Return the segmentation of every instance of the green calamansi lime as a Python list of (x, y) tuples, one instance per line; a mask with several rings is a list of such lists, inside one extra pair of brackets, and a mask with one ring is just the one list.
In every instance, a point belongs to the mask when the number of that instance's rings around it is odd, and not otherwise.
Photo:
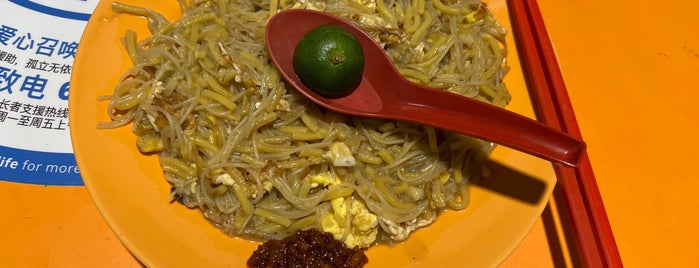
[(361, 81), (364, 67), (364, 57), (361, 45), (351, 33), (337, 25), (323, 25), (314, 29), (302, 37), (295, 49), (293, 59), (293, 65), (296, 73), (301, 81), (310, 89), (322, 96), (329, 98), (335, 98), (345, 96), (354, 91)]

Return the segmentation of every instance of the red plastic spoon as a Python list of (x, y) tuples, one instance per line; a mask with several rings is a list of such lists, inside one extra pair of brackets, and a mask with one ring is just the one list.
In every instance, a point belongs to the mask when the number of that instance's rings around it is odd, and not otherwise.
[[(266, 31), (266, 41), (271, 58), (287, 81), (303, 95), (322, 107), (341, 113), (360, 116), (408, 121), (464, 134), (503, 145), (541, 158), (571, 166), (577, 165), (585, 149), (585, 142), (528, 118), (490, 104), (455, 94), (415, 84), (404, 78), (397, 70), (382, 48), (368, 35), (356, 26), (341, 18), (322, 12), (304, 9), (294, 9), (278, 13), (269, 20)], [(294, 50), (302, 36), (319, 26), (327, 24), (337, 25), (352, 33), (359, 41), (363, 47), (365, 59), (365, 67), (362, 80), (358, 88), (349, 95), (344, 97), (331, 99), (322, 97), (306, 87), (299, 79), (294, 70), (292, 62)]]

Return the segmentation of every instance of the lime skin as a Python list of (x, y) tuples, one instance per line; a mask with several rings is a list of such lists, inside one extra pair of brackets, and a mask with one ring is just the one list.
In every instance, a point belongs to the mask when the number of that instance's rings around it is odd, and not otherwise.
[(337, 98), (345, 96), (354, 91), (361, 81), (364, 68), (364, 56), (362, 46), (353, 35), (346, 30), (336, 25), (323, 25), (314, 29), (302, 37), (295, 49), (293, 57), (294, 70), (299, 78), (309, 89), (326, 98)]

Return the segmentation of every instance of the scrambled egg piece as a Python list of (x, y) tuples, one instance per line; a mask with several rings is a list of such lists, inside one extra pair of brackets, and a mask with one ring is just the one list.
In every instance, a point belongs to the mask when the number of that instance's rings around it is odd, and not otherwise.
[(312, 175), (308, 175), (308, 178), (311, 184), (311, 187), (326, 186), (335, 185), (341, 183), (341, 181), (335, 176), (329, 172), (324, 172), (324, 173)]
[(232, 186), (235, 184), (235, 180), (227, 173), (223, 173), (215, 178), (215, 183), (220, 184), (222, 184), (228, 186)]
[(310, 2), (306, 0), (299, 0), (291, 7), (294, 8), (303, 8), (308, 9), (317, 10), (321, 11), (325, 9), (325, 3), (323, 2)]
[[(276, 105), (275, 108), (275, 110), (280, 111), (290, 112), (291, 110), (290, 104), (287, 100), (281, 99), (280, 99)], [(259, 109), (260, 108), (262, 103), (260, 102), (256, 102), (254, 105), (255, 109)]]
[(144, 153), (150, 153), (163, 151), (165, 147), (164, 143), (158, 136), (154, 135), (145, 135), (143, 136), (138, 136), (137, 139), (136, 144), (139, 150)]
[[(160, 98), (161, 94), (165, 88), (163, 82), (161, 81), (157, 81), (151, 92), (146, 96), (145, 103), (152, 104), (155, 98)], [(149, 121), (152, 126), (153, 126), (154, 130), (159, 132), (160, 131), (156, 123), (157, 113), (151, 113), (146, 113), (146, 117)]]
[[(323, 231), (331, 233), (335, 238), (344, 242), (348, 247), (352, 248), (356, 246), (363, 248), (369, 247), (376, 239), (378, 231), (378, 219), (377, 215), (370, 213), (363, 203), (352, 198), (345, 198), (341, 197), (332, 200), (331, 203), (333, 213), (328, 214), (322, 219), (321, 226)], [(346, 229), (345, 227), (349, 216), (349, 225)]]
[(332, 165), (338, 167), (350, 167), (356, 165), (356, 161), (352, 153), (346, 144), (342, 142), (334, 142), (330, 147), (329, 151), (324, 155), (327, 158), (332, 161)]
[(432, 223), (436, 219), (436, 215), (430, 215), (426, 218), (420, 217), (407, 222), (401, 223), (397, 223), (393, 221), (386, 219), (381, 219), (382, 223), (388, 228), (384, 228), (384, 229), (394, 241), (401, 241), (407, 239), (410, 233), (411, 233), (417, 229), (428, 225)]
[[(263, 181), (262, 184), (262, 190), (263, 188), (262, 195), (271, 192), (274, 187), (274, 185), (269, 181)], [(258, 188), (257, 184), (252, 184), (251, 183), (250, 188), (251, 193), (252, 191), (251, 198), (256, 199), (258, 196)]]
[[(331, 213), (324, 216), (321, 222), (321, 229), (326, 232), (331, 233), (335, 239), (342, 241), (350, 248), (357, 246), (361, 248), (369, 247), (376, 239), (378, 232), (378, 217), (369, 211), (363, 203), (351, 197), (340, 197), (331, 200)], [(312, 187), (327, 186), (333, 186), (341, 183), (341, 180), (329, 172), (313, 175), (307, 175)]]
[(374, 0), (356, 0), (354, 1), (362, 5), (363, 5), (372, 10), (374, 10), (376, 7), (376, 1)]

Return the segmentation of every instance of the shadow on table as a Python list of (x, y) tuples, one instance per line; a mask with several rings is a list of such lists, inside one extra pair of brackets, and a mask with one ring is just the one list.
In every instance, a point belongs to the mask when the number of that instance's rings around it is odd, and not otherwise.
[(546, 185), (542, 180), (523, 173), (508, 166), (492, 160), (487, 160), (485, 166), (490, 174), (487, 178), (481, 178), (475, 185), (510, 198), (530, 204), (537, 204), (545, 197)]
[[(555, 267), (582, 267), (582, 263), (574, 242), (575, 237), (573, 233), (572, 224), (568, 217), (560, 215), (567, 215), (568, 211), (565, 205), (565, 199), (559, 187), (555, 187), (552, 196), (552, 201), (549, 202), (542, 213), (541, 217), (544, 227), (554, 263)], [(566, 263), (566, 257), (569, 257), (569, 263)]]
[[(565, 206), (565, 199), (558, 187), (555, 187), (551, 198), (544, 209), (541, 216), (542, 221), (545, 231), (554, 267), (581, 267), (581, 263), (577, 255), (571, 252), (575, 252), (575, 248), (571, 226), (571, 222), (567, 221), (567, 217), (561, 217), (558, 215), (564, 215), (568, 212)], [(474, 185), (508, 197), (530, 204), (536, 204), (547, 198), (546, 193), (546, 183), (538, 178), (529, 175), (498, 162), (488, 159), (485, 165), (490, 173), (490, 177), (481, 179)]]

